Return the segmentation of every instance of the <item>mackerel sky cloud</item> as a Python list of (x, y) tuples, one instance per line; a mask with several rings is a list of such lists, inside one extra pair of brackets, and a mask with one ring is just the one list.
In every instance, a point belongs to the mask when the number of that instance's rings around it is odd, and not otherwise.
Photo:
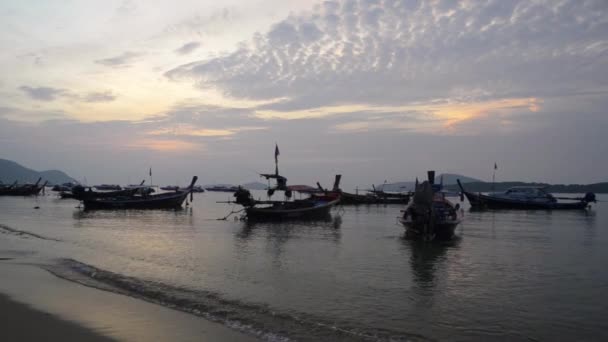
[[(100, 2), (94, 5), (22, 3), (0, 4), (0, 18), (8, 28), (0, 33), (0, 71), (5, 76), (0, 83), (0, 122), (4, 156), (38, 168), (63, 167), (75, 176), (118, 182), (151, 164), (177, 165), (169, 174), (187, 175), (198, 170), (203, 181), (245, 182), (256, 178), (250, 169), (263, 170), (271, 165), (274, 142), (280, 143), (284, 168), (298, 183), (313, 182), (342, 171), (346, 185), (363, 185), (384, 180), (407, 180), (430, 168), (487, 179), (496, 160), (502, 166), (497, 177), (513, 180), (539, 180), (555, 182), (605, 182), (608, 166), (603, 155), (608, 145), (603, 134), (608, 127), (608, 5), (604, 0), (520, 1), (391, 1), (387, 0), (305, 1), (258, 0), (244, 4), (234, 0), (221, 5), (204, 1), (160, 2), (150, 5), (133, 0)], [(126, 167), (115, 174), (101, 173), (84, 162), (95, 157)], [(70, 146), (48, 137), (81, 130), (91, 133), (72, 136)], [(17, 134), (21, 129), (41, 134), (29, 140)], [(196, 155), (196, 160), (184, 160), (184, 155)], [(79, 18), (90, 23), (84, 30)], [(50, 14), (39, 21), (38, 13)]]

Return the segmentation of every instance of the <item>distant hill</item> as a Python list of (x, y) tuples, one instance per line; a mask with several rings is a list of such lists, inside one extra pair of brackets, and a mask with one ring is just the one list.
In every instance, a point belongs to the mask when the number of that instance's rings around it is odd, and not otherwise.
[[(415, 181), (405, 181), (403, 182), (397, 182), (393, 183), (379, 184), (375, 185), (376, 189), (382, 189), (385, 191), (393, 192), (414, 191)], [(436, 182), (440, 182), (443, 176), (443, 184), (446, 186), (456, 184), (456, 180), (460, 179), (463, 184), (467, 183), (471, 183), (482, 182), (477, 179), (456, 174), (449, 174), (447, 173), (436, 176)], [(423, 178), (418, 180), (421, 182), (426, 180), (426, 176)]]
[(41, 177), (43, 181), (47, 181), (53, 184), (59, 184), (69, 182), (76, 182), (74, 179), (63, 172), (58, 170), (36, 171), (25, 167), (13, 161), (4, 159), (0, 159), (0, 180), (4, 183), (13, 183), (16, 179), (19, 183), (36, 182)]
[[(493, 184), (490, 182), (471, 182), (473, 183), (468, 183), (464, 186), (467, 191), (476, 192), (480, 192), (503, 191), (515, 186), (540, 186), (546, 188), (547, 191), (553, 193), (584, 193), (588, 192), (601, 193), (608, 193), (608, 182), (589, 184), (572, 184), (570, 185), (558, 184), (515, 182), (498, 182)], [(460, 191), (457, 185), (450, 185), (445, 187), (449, 190)]]

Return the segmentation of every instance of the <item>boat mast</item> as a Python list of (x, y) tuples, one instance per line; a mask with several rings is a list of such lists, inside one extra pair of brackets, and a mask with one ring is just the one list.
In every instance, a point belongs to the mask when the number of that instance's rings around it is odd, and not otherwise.
[(493, 173), (492, 182), (492, 188), (491, 186), (492, 191), (495, 191), (495, 175), (497, 168), (497, 163), (495, 162)]

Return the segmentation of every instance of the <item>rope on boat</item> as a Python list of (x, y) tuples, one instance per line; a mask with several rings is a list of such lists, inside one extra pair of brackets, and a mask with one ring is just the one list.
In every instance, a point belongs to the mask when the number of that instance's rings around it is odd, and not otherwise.
[(233, 210), (228, 214), (224, 217), (216, 219), (217, 220), (227, 220), (231, 215), (240, 213), (241, 212), (245, 210), (245, 208), (241, 208), (243, 209), (237, 210), (238, 211)]

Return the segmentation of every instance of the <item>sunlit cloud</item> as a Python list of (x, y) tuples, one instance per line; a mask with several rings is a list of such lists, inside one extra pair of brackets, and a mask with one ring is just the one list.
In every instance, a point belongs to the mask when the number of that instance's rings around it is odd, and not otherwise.
[(147, 134), (151, 135), (178, 136), (207, 137), (217, 137), (230, 136), (245, 131), (263, 130), (269, 128), (256, 126), (244, 127), (235, 127), (227, 129), (221, 129), (201, 128), (191, 124), (176, 124), (170, 127), (165, 127), (147, 132)]
[(194, 151), (200, 151), (204, 150), (204, 146), (199, 143), (195, 143), (187, 141), (172, 139), (140, 139), (126, 145), (127, 148), (132, 149), (150, 150), (154, 151), (163, 152), (171, 152), (184, 153)]

